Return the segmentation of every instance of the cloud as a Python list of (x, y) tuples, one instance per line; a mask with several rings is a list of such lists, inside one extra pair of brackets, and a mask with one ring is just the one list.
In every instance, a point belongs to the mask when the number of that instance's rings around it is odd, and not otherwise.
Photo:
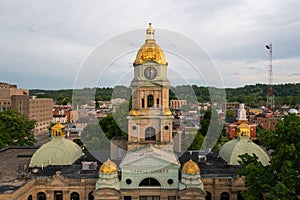
[[(269, 60), (260, 60), (249, 62), (242, 60), (232, 60), (228, 61), (220, 60), (216, 60), (215, 63), (219, 70), (224, 82), (224, 85), (228, 87), (237, 87), (245, 85), (249, 85), (257, 83), (261, 83), (268, 84), (268, 78)], [(295, 83), (299, 82), (299, 77), (300, 73), (298, 73), (299, 69), (300, 58), (289, 58), (285, 59), (277, 59), (273, 60), (272, 68), (273, 70), (273, 84), (288, 83)], [(258, 67), (252, 67), (253, 65)]]
[(293, 73), (288, 75), (289, 77), (296, 76), (300, 77), (300, 73)]
[[(267, 82), (268, 51), (264, 47), (271, 41), (273, 45), (274, 71), (274, 82), (282, 83), (287, 82), (299, 82), (300, 48), (300, 2), (296, 0), (279, 1), (281, 0), (270, 1), (246, 0), (247, 1), (230, 0), (225, 2), (213, 1), (200, 1), (196, 0), (176, 2), (170, 0), (162, 1), (154, 0), (150, 2), (134, 0), (129, 2), (120, 0), (103, 2), (94, 0), (82, 1), (77, 0), (70, 2), (65, 0), (57, 1), (39, 1), (35, 0), (23, 1), (12, 0), (0, 2), (0, 72), (0, 81), (13, 82), (25, 88), (71, 88), (82, 63), (92, 50), (102, 43), (122, 33), (146, 27), (148, 22), (152, 22), (156, 32), (157, 40), (164, 50), (164, 44), (173, 42), (160, 40), (159, 29), (171, 30), (186, 36), (205, 49), (210, 58), (216, 63), (223, 77), (225, 86), (238, 86), (260, 82)], [(205, 81), (201, 80), (192, 73), (186, 71), (185, 82), (205, 84)], [(117, 64), (127, 68), (133, 58), (129, 58)], [(173, 66), (178, 66), (185, 62), (174, 59)], [(116, 76), (124, 68), (119, 68), (112, 72)], [(179, 83), (175, 72), (169, 75), (173, 77), (175, 82)], [(189, 52), (191, 57), (195, 56), (192, 47)], [(106, 84), (113, 84), (110, 78)], [(231, 80), (234, 74), (235, 79)], [(175, 38), (167, 38), (171, 40)]]

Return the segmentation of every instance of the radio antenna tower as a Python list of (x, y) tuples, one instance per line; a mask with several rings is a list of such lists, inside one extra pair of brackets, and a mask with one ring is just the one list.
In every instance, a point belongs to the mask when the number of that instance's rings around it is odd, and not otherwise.
[(274, 93), (273, 80), (272, 63), (272, 43), (269, 44), (265, 46), (269, 51), (269, 61), (268, 78), (268, 82), (269, 80), (268, 87), (267, 98), (267, 102), (266, 106), (269, 110), (274, 111), (275, 107), (275, 98)]

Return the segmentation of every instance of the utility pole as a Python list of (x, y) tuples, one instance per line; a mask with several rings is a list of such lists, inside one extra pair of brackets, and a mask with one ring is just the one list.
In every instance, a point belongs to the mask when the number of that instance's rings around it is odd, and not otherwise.
[(269, 60), (268, 77), (268, 87), (267, 98), (267, 102), (266, 107), (270, 110), (274, 112), (275, 110), (275, 98), (274, 94), (273, 79), (272, 62), (272, 43), (269, 44), (265, 46), (269, 51)]

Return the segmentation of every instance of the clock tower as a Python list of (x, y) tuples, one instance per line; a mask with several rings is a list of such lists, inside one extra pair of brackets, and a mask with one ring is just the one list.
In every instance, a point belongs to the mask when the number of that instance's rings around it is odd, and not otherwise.
[(136, 56), (136, 58), (133, 64), (134, 68), (134, 77), (131, 83), (132, 95), (132, 109), (129, 113), (128, 120), (128, 150), (132, 150), (143, 146), (149, 144), (159, 147), (163, 147), (172, 142), (172, 121), (173, 119), (171, 111), (169, 109), (169, 90), (170, 84), (167, 78), (167, 64), (163, 51), (156, 43), (154, 36), (154, 30), (149, 22), (149, 26), (146, 31), (146, 37), (145, 44), (141, 46)]

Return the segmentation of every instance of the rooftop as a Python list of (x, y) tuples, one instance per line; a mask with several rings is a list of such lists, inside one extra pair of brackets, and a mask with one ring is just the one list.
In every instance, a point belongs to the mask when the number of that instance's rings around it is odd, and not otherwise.
[[(179, 160), (182, 166), (183, 164), (191, 159), (196, 163), (197, 163), (200, 169), (200, 173), (203, 178), (207, 177), (211, 178), (220, 177), (233, 177), (237, 176), (237, 172), (242, 169), (240, 166), (236, 165), (237, 166), (232, 165), (228, 165), (227, 162), (220, 157), (218, 156), (218, 152), (211, 152), (209, 153), (205, 156), (198, 152), (191, 152), (187, 151), (179, 157)], [(203, 160), (199, 159), (199, 155), (200, 155), (200, 157), (204, 158)]]
[(15, 188), (23, 185), (27, 181), (27, 177), (25, 175), (28, 169), (28, 166), (31, 158), (33, 154), (37, 149), (39, 147), (6, 147), (8, 148), (1, 149), (0, 152), (0, 161), (1, 159), (0, 166), (0, 191), (4, 190), (4, 188), (9, 189), (10, 187)]

